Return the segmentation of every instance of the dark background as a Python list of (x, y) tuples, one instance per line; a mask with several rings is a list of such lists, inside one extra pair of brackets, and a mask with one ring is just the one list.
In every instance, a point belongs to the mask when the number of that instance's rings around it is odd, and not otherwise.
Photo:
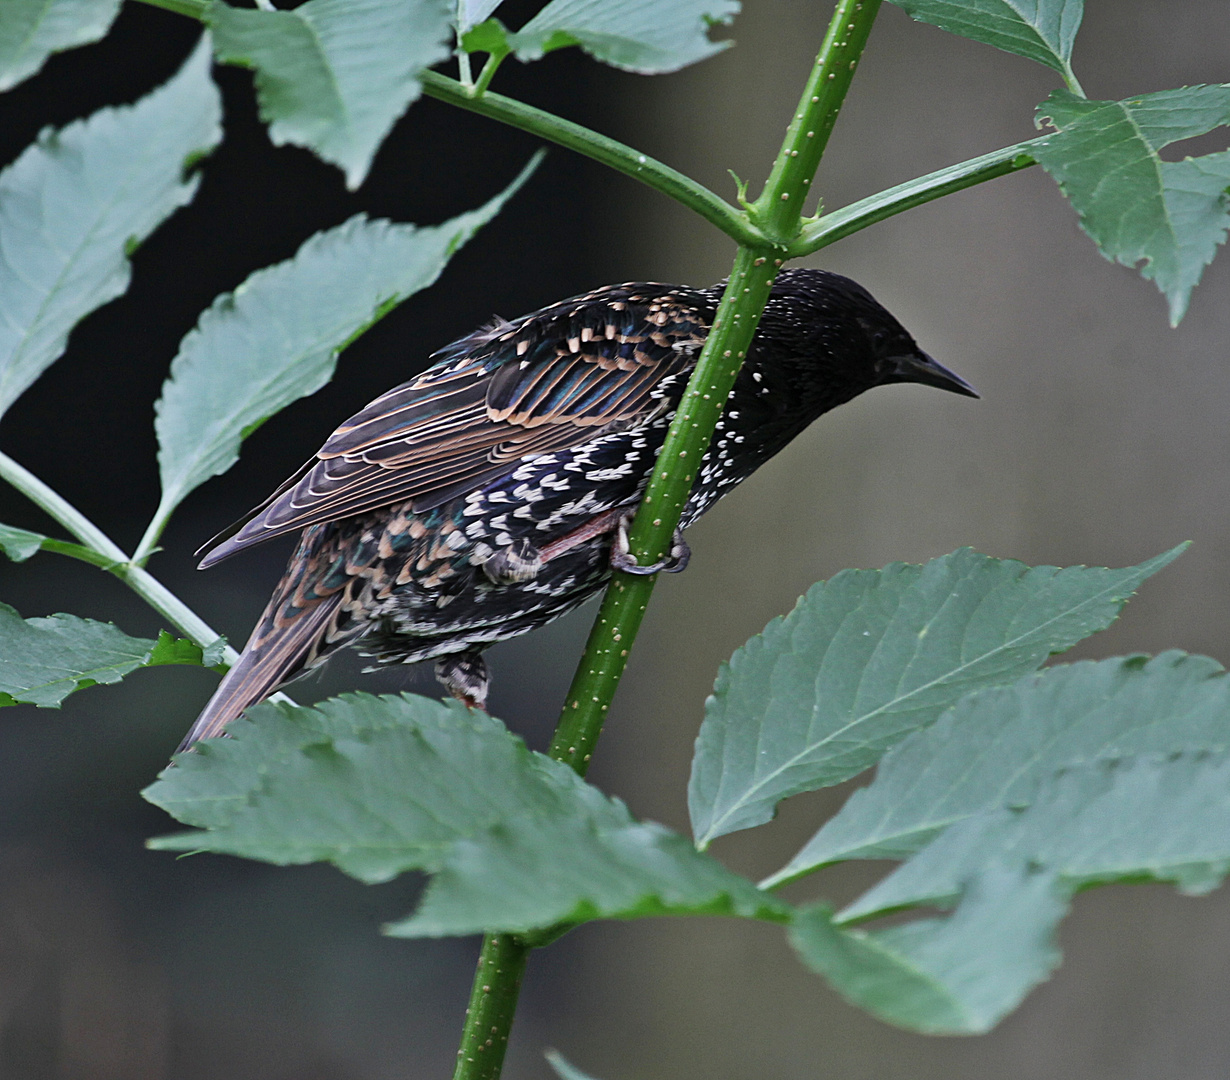
[[(842, 567), (924, 560), (964, 544), (1031, 562), (1129, 564), (1189, 537), (1195, 547), (1146, 589), (1116, 628), (1078, 650), (1083, 657), (1178, 646), (1224, 658), (1230, 598), (1227, 260), (1213, 265), (1178, 332), (1153, 286), (1101, 259), (1046, 176), (1034, 169), (898, 217), (807, 260), (856, 276), (896, 313), (927, 350), (979, 386), (981, 403), (905, 386), (878, 391), (826, 418), (689, 533), (697, 556), (689, 573), (662, 583), (592, 775), (641, 815), (686, 830), (684, 791), (690, 747), (716, 664), (812, 583)], [(22, 707), (0, 716), (0, 1078), (387, 1080), (449, 1075), (477, 943), (408, 943), (380, 937), (378, 924), (412, 909), (418, 879), (367, 889), (325, 866), (282, 870), (215, 856), (175, 860), (140, 846), (172, 823), (139, 798), (207, 697), (216, 676), (180, 668), (152, 670), (72, 697), (58, 713)], [(728, 921), (670, 920), (586, 927), (533, 958), (506, 1073), (510, 1080), (550, 1075), (539, 1053), (551, 1043), (603, 1080), (661, 1077), (1222, 1079), (1230, 1062), (1230, 903), (1226, 891), (1195, 901), (1158, 886), (1084, 893), (1063, 930), (1066, 967), (988, 1038), (934, 1040), (895, 1031), (847, 1007), (795, 962), (777, 929)], [(158, 500), (152, 406), (179, 340), (214, 297), (356, 211), (429, 224), (474, 207), (504, 186), (537, 146), (529, 136), (424, 99), (395, 128), (359, 193), (304, 151), (272, 148), (256, 118), (248, 73), (222, 68), (227, 138), (205, 166), (200, 194), (136, 253), (131, 290), (76, 329), (68, 352), (5, 417), (0, 443), (131, 550)], [(237, 467), (188, 498), (150, 568), (239, 645), (280, 572), (289, 545), (274, 543), (198, 575), (191, 550), (274, 488), (346, 416), (425, 365), (428, 353), (498, 313), (509, 317), (610, 280), (651, 279), (706, 284), (726, 274), (731, 244), (665, 199), (558, 149), (531, 183), (451, 264), (438, 286), (404, 304), (346, 351), (334, 383), (257, 430)], [(732, 31), (739, 47), (680, 75), (640, 80), (567, 53), (501, 71), (496, 88), (626, 140), (729, 194), (728, 167), (756, 183), (765, 173), (828, 17), (827, 4), (751, 3)], [(914, 23), (886, 4), (818, 183), (830, 206), (1032, 134), (1032, 109), (1059, 81), (1046, 69)], [(199, 31), (189, 19), (128, 3), (108, 40), (52, 59), (40, 75), (0, 98), (0, 161), (11, 161), (39, 130), (145, 94), (179, 67)], [(1226, 80), (1229, 19), (1220, 0), (1090, 2), (1075, 64), (1091, 97)], [(587, 611), (494, 652), (493, 712), (542, 748), (588, 622)], [(19, 568), (0, 563), (0, 597), (27, 616), (67, 610), (152, 636), (160, 622), (117, 582), (85, 566), (43, 555)], [(841, 789), (791, 801), (773, 826), (720, 841), (717, 855), (751, 875), (778, 867), (846, 793)], [(435, 690), (427, 673), (365, 675), (349, 657), (294, 692), (306, 701), (348, 688)], [(61, 533), (15, 493), (0, 489), (0, 522)], [(879, 867), (851, 866), (818, 884), (838, 900), (869, 883)], [(500, 13), (514, 27), (534, 5), (508, 3)]]

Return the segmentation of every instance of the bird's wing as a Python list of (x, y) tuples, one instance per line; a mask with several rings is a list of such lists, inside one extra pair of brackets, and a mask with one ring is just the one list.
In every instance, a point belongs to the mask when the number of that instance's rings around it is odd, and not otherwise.
[(318, 454), (253, 512), (202, 547), (202, 568), (271, 537), (410, 499), (416, 512), (429, 509), (508, 473), (523, 460), (585, 443), (605, 431), (635, 424), (659, 407), (663, 379), (691, 369), (707, 332), (712, 309), (704, 297), (686, 290), (646, 285), (604, 289), (462, 339), (442, 351), (442, 359), (418, 377), (382, 395), (332, 434)]

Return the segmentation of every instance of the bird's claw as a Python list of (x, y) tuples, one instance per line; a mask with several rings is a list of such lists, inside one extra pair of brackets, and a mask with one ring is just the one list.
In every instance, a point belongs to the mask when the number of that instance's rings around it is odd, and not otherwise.
[(616, 539), (611, 549), (610, 562), (613, 569), (633, 575), (646, 576), (661, 572), (668, 573), (677, 573), (686, 569), (691, 557), (690, 547), (684, 539), (681, 530), (676, 528), (674, 532), (670, 551), (663, 559), (645, 566), (639, 565), (630, 550), (628, 530), (633, 514), (629, 512), (620, 518), (617, 528)]

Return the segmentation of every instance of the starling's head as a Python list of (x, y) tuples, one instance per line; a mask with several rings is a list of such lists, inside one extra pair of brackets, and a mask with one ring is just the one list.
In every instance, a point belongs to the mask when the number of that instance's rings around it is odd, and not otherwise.
[(794, 269), (782, 271), (775, 283), (758, 332), (758, 351), (762, 364), (779, 364), (804, 396), (815, 396), (821, 409), (829, 409), (876, 385), (914, 381), (971, 397), (979, 396), (966, 382), (921, 351), (908, 331), (862, 287), (848, 278), (822, 270)]

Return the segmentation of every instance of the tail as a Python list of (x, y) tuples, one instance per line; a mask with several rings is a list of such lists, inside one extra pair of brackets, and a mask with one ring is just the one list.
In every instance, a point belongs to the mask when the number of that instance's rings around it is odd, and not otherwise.
[(359, 638), (370, 626), (364, 619), (354, 619), (355, 602), (351, 594), (363, 581), (354, 575), (348, 556), (348, 536), (327, 523), (306, 529), (283, 575), (236, 664), (227, 673), (181, 743), (178, 752), (189, 749), (197, 740), (223, 735), (225, 726), (250, 707), (325, 659), (327, 655)]
[(331, 632), (344, 594), (341, 590), (318, 600), (309, 609), (296, 611), (290, 619), (278, 618), (286, 600), (279, 589), (257, 626), (235, 665), (229, 670), (181, 743), (177, 752), (185, 751), (198, 740), (222, 735), (225, 726), (252, 705), (268, 697), (280, 687), (315, 665), (329, 652), (347, 642), (335, 640)]

